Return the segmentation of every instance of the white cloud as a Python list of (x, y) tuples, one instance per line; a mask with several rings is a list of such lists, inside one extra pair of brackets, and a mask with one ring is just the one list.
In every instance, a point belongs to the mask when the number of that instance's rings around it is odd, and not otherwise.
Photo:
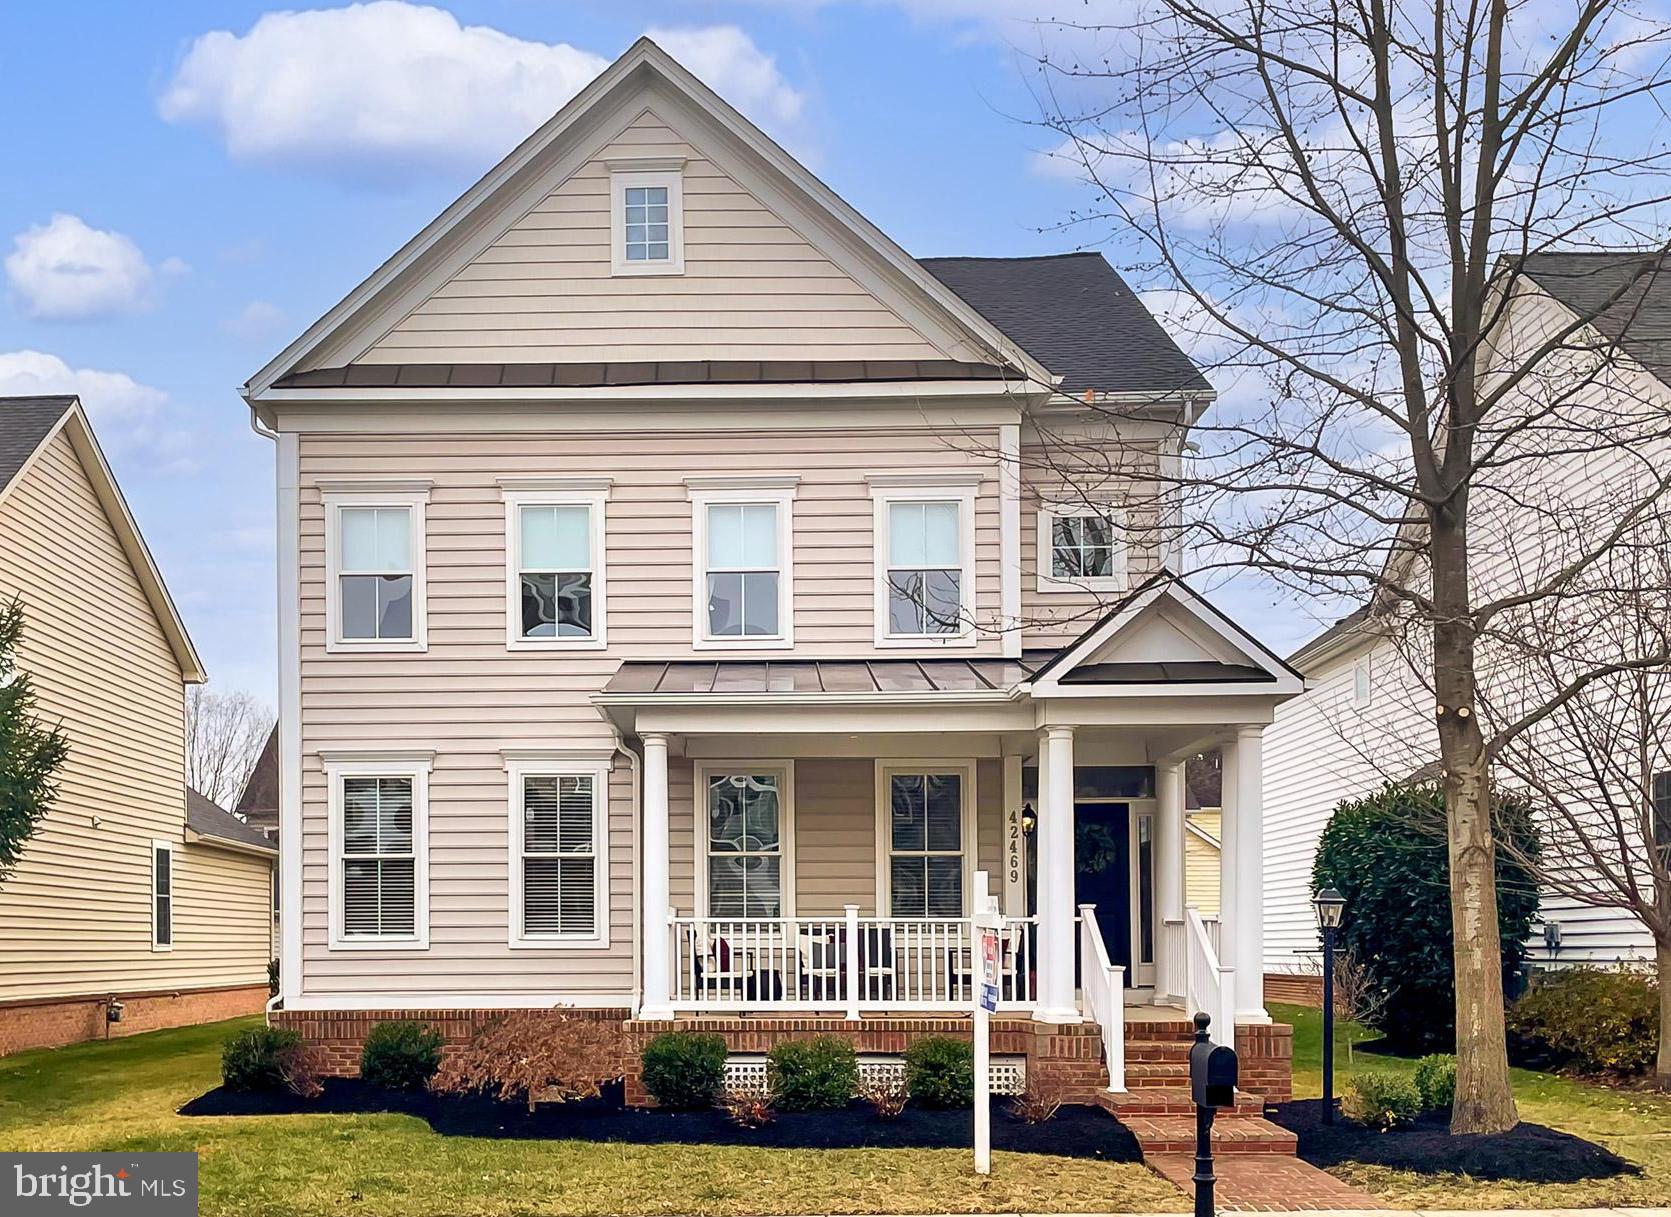
[[(448, 11), (398, 0), (375, 0), (342, 8), (265, 14), (242, 36), (221, 29), (195, 39), (158, 102), (165, 120), (216, 128), (231, 155), (237, 160), (357, 182), (391, 184), (429, 173), (479, 168), (512, 149), (608, 65), (607, 56), (568, 44), (525, 40), (482, 25), (463, 25)], [(802, 98), (742, 31), (729, 27), (660, 31), (665, 46), (753, 118), (781, 132), (799, 116)]]
[(80, 397), (103, 448), (114, 458), (127, 458), (149, 473), (164, 476), (189, 475), (198, 469), (192, 434), (170, 425), (170, 399), (165, 391), (138, 382), (125, 373), (73, 367), (58, 356), (33, 350), (0, 352), (0, 395), (74, 394)]
[(5, 259), (6, 276), (26, 312), (40, 319), (79, 320), (138, 311), (152, 304), (152, 289), (157, 276), (184, 273), (186, 264), (172, 257), (154, 268), (131, 238), (119, 232), (93, 228), (76, 215), (57, 213), (45, 224), (32, 227), (14, 237), (14, 251)]
[(276, 332), (283, 326), (286, 314), (277, 306), (262, 299), (249, 302), (237, 315), (222, 320), (221, 328), (227, 333), (235, 337), (251, 341), (258, 340)]

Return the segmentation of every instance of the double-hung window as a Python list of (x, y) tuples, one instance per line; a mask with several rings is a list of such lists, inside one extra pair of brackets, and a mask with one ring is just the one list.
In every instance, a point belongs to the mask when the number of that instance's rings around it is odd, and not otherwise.
[(894, 917), (959, 917), (963, 915), (966, 865), (965, 851), (969, 847), (966, 799), (970, 796), (968, 769), (886, 769), (882, 771), (881, 791), (886, 811), (885, 835), (889, 912)]
[(327, 592), (328, 650), (423, 650), (426, 643), (424, 550), (425, 546), (424, 509), (428, 491), (326, 493), (328, 584)]
[(152, 946), (154, 950), (170, 950), (173, 944), (173, 928), (172, 907), (173, 896), (172, 869), (173, 847), (166, 841), (152, 841)]
[(511, 798), (511, 946), (607, 946), (607, 803), (608, 761), (559, 759), (508, 762)]
[(790, 779), (788, 767), (751, 766), (703, 767), (698, 775), (706, 812), (705, 854), (707, 915), (722, 918), (778, 918), (790, 907), (786, 890), (789, 874), (786, 843), (788, 816), (785, 805)]
[(612, 275), (679, 274), (684, 271), (681, 158), (637, 158), (610, 162), (611, 178)]
[(331, 948), (420, 948), (428, 945), (427, 797), (429, 762), (427, 754), (421, 757), (325, 760), (330, 786)]
[(931, 482), (916, 487), (885, 476), (872, 475), (870, 480), (876, 505), (877, 593), (877, 644), (882, 646), (973, 644), (973, 601), (974, 493), (978, 475), (936, 475)]
[(688, 478), (694, 525), (695, 579), (693, 591), (694, 645), (700, 648), (783, 648), (793, 643), (793, 610), (792, 597), (793, 477)]
[(608, 482), (604, 479), (559, 481), (505, 479), (501, 483), (506, 501), (508, 644), (513, 649), (602, 647), (605, 643), (604, 516)]
[(1671, 770), (1653, 773), (1652, 786), (1653, 835), (1656, 848), (1671, 856)]
[(1046, 505), (1038, 512), (1038, 586), (1041, 591), (1087, 590), (1091, 591), (1124, 590), (1126, 583), (1126, 555), (1123, 513), (1113, 506), (1079, 503), (1063, 505)]

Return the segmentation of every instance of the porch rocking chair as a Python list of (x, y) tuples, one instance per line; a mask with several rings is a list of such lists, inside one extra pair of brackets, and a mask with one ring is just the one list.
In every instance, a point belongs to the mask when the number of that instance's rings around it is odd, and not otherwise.
[(833, 1002), (842, 1000), (841, 981), (841, 953), (837, 943), (831, 935), (816, 935), (810, 931), (802, 930), (796, 934), (796, 950), (798, 977), (796, 997), (804, 1000)]
[(704, 933), (696, 965), (698, 990), (705, 999), (714, 1000), (724, 999), (735, 1000), (744, 997), (750, 977), (744, 952), (734, 948), (726, 937)]

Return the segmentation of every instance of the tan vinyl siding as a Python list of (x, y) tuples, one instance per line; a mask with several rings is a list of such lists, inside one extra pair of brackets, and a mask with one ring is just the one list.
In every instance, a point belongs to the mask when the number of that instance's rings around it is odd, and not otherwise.
[[(1194, 904), (1203, 915), (1216, 915), (1220, 912), (1221, 876), (1220, 848), (1195, 833), (1185, 832), (1186, 902)], [(1212, 837), (1215, 842), (1221, 840), (1222, 812), (1215, 810), (1188, 812), (1188, 822)]]
[[(68, 438), (56, 436), (0, 504), (0, 602), (21, 595), (27, 620), (18, 660), (33, 681), (42, 719), (61, 722), (71, 749), (59, 776), (59, 794), (11, 877), (0, 884), (0, 1000), (263, 982), (268, 956), (269, 862), (184, 842), (184, 732), (181, 669)], [(152, 952), (152, 839), (174, 844), (175, 942), (172, 951)]]
[[(504, 362), (753, 359), (942, 358), (943, 353), (692, 144), (647, 110), (622, 135), (536, 206), (368, 350), (361, 363)], [(683, 157), (685, 272), (681, 275), (611, 275), (610, 159), (647, 156)]]

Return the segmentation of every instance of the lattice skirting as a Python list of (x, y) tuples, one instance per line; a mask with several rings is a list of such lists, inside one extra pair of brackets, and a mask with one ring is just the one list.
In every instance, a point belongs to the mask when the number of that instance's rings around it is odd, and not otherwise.
[[(761, 1054), (734, 1054), (727, 1059), (724, 1088), (731, 1097), (765, 1092), (768, 1085), (767, 1058)], [(1024, 1056), (995, 1056), (991, 1060), (992, 1093), (1003, 1095), (1019, 1094), (1025, 1089), (1026, 1060)], [(863, 1055), (858, 1058), (858, 1069), (861, 1085), (885, 1079), (904, 1079), (905, 1065), (902, 1057), (879, 1055)]]

